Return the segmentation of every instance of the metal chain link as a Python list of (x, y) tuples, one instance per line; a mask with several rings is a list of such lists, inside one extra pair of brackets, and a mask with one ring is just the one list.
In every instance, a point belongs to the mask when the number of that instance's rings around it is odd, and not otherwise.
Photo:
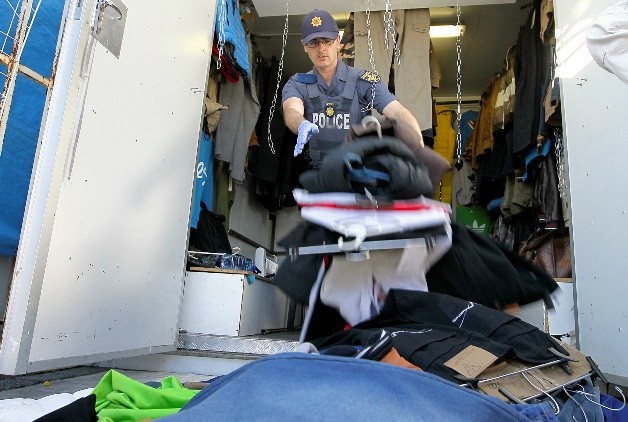
[[(554, 143), (556, 160), (557, 180), (558, 178), (557, 185), (560, 199), (565, 198), (566, 192), (566, 186), (564, 164), (564, 142), (562, 128), (560, 127), (554, 127)], [(555, 79), (555, 72), (558, 60), (557, 61), (556, 47), (552, 46), (553, 65), (551, 69), (550, 88), (552, 90)]]
[[(391, 7), (390, 0), (385, 0), (385, 11), (383, 16), (384, 26), (384, 46), (387, 51), (389, 47), (388, 35), (391, 30), (392, 26), (392, 12)], [(392, 36), (392, 31), (391, 34)]]
[[(461, 109), (462, 97), (461, 88), (462, 84), (461, 67), (461, 34), (459, 34), (456, 39), (456, 60), (457, 72), (456, 76), (457, 92), (457, 103), (456, 134), (456, 154), (458, 163), (462, 163), (462, 147), (461, 122)], [(456, 3), (457, 25), (459, 28), (461, 24), (461, 10), (458, 0)]]
[[(370, 64), (374, 74), (377, 76), (380, 76), (375, 66), (371, 30), (370, 13), (372, 0), (365, 0), (366, 10), (367, 39), (369, 54), (369, 58)], [(372, 94), (371, 99), (369, 103), (366, 107), (361, 108), (361, 112), (367, 112), (373, 109), (375, 97), (376, 83), (377, 77), (375, 77), (371, 87)]]
[(383, 16), (384, 26), (384, 46), (387, 51), (389, 47), (389, 38), (388, 40), (389, 33), (392, 39), (393, 38), (394, 28), (392, 14), (392, 6), (390, 0), (385, 0), (385, 11)]
[(554, 130), (555, 143), (554, 141), (555, 148), (556, 164), (558, 184), (558, 190), (560, 198), (564, 198), (566, 194), (566, 186), (564, 166), (564, 143), (562, 129), (563, 128), (557, 127)]
[(388, 50), (389, 46), (388, 35), (392, 39), (393, 43), (393, 48), (394, 56), (398, 66), (400, 63), (400, 51), (399, 47), (397, 43), (397, 33), (395, 27), (395, 23), (393, 18), (392, 9), (392, 4), (391, 0), (385, 0), (384, 29), (385, 27), (384, 41), (385, 49)]
[(226, 17), (226, 0), (220, 0), (220, 10), (221, 12), (219, 18), (218, 16), (219, 21), (218, 42), (218, 50), (217, 69), (221, 69), (222, 62), (221, 57), (223, 56), (223, 52), (225, 41), (224, 28)]
[(272, 140), (271, 130), (271, 126), (276, 106), (278, 94), (279, 87), (281, 82), (284, 64), (284, 58), (285, 48), (287, 41), (288, 30), (289, 16), (289, 6), (291, 0), (287, 0), (286, 7), (286, 14), (283, 33), (281, 55), (278, 68), (277, 80), (276, 87), (270, 109), (267, 130), (267, 134), (268, 142), (272, 155), (276, 154), (273, 141)]

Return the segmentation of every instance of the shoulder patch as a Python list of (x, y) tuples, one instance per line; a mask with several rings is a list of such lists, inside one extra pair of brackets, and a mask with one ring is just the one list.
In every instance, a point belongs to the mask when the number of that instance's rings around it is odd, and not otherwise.
[(295, 78), (297, 82), (308, 84), (312, 84), (317, 82), (317, 78), (315, 74), (309, 73), (297, 73), (296, 78)]
[(382, 79), (381, 78), (377, 73), (371, 71), (367, 71), (365, 70), (360, 73), (359, 79), (365, 80), (365, 81), (373, 83), (374, 82), (378, 82)]

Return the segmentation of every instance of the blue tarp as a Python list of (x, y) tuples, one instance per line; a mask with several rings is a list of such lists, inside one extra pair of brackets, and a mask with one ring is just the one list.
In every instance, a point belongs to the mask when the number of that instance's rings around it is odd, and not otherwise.
[[(0, 159), (0, 255), (12, 256), (16, 254), (28, 191), (34, 158), (46, 97), (47, 88), (20, 74), (16, 81)], [(53, 64), (64, 5), (62, 1), (41, 2), (19, 62), (46, 77), (50, 77)], [(10, 7), (17, 7), (18, 14), (21, 5), (13, 6), (7, 2), (0, 2), (0, 31), (9, 33), (10, 37), (14, 36), (17, 23), (17, 18)], [(8, 38), (5, 44), (3, 35), (0, 39), (0, 46), (5, 54), (10, 54), (12, 47), (12, 38)], [(0, 64), (0, 86), (4, 86), (8, 67)]]

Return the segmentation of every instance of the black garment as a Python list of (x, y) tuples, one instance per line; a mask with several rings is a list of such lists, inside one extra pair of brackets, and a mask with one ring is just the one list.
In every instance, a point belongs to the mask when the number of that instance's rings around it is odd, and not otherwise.
[(513, 111), (514, 116), (513, 139), (513, 154), (518, 155), (537, 143), (536, 139), (539, 131), (544, 94), (543, 87), (547, 86), (548, 73), (551, 57), (551, 46), (543, 44), (539, 36), (540, 24), (540, 2), (536, 0), (528, 18), (520, 30), (516, 47), (517, 54), (514, 67), (516, 85), (515, 100)]
[(53, 411), (35, 420), (34, 422), (95, 422), (98, 420), (95, 409), (96, 395), (90, 394), (56, 410)]
[[(308, 304), (311, 293), (324, 259), (324, 255), (320, 254), (299, 255), (294, 258), (288, 257), (282, 261), (274, 278), (274, 283), (290, 297), (298, 302)], [(336, 308), (329, 307), (320, 300), (320, 284), (315, 294), (316, 301), (310, 310), (312, 317), (307, 326), (303, 328), (304, 341), (328, 336), (345, 328), (348, 324), (342, 317)], [(288, 251), (292, 248), (338, 243), (339, 234), (318, 225), (307, 222), (302, 222), (277, 243)], [(369, 237), (368, 240), (382, 240), (408, 238), (424, 236), (428, 237), (442, 235), (444, 230), (442, 226), (427, 229)], [(327, 255), (328, 259), (333, 260), (333, 255)]]
[(279, 151), (281, 150), (284, 131), (285, 127), (280, 110), (280, 98), (278, 98), (274, 112), (270, 133), (276, 154), (273, 154), (270, 148), (268, 135), (268, 127), (270, 116), (270, 109), (277, 81), (278, 69), (278, 62), (274, 57), (270, 62), (264, 61), (258, 67), (257, 81), (261, 88), (260, 106), (260, 114), (255, 129), (259, 146), (256, 150), (251, 151), (248, 169), (255, 178), (276, 184), (278, 176), (280, 161)]
[[(323, 255), (318, 254), (298, 255), (293, 258), (288, 256), (280, 265), (274, 278), (274, 283), (284, 291), (290, 297), (301, 303), (308, 303), (311, 290), (315, 282), (323, 261)], [(313, 223), (307, 222), (302, 222), (279, 241), (278, 245), (288, 251), (292, 248), (308, 246), (319, 246), (325, 244), (337, 244), (340, 234)], [(370, 236), (366, 240), (384, 240), (410, 238), (414, 237), (443, 235), (444, 231), (443, 226), (423, 229), (377, 236)], [(323, 335), (330, 335), (329, 331)]]
[(507, 305), (514, 303), (522, 305), (543, 299), (549, 302), (549, 294), (558, 288), (556, 281), (536, 266), (526, 262), (514, 253), (503, 248), (489, 238), (481, 235), (462, 225), (452, 223), (452, 248), (425, 274), (429, 291), (450, 295), (500, 310)]
[(506, 146), (505, 156), (503, 165), (502, 174), (503, 177), (514, 174), (513, 159), (513, 125), (512, 121), (505, 123), (504, 133), (503, 134), (505, 140)]
[(223, 215), (215, 213), (207, 209), (205, 203), (201, 201), (201, 209), (198, 223), (196, 228), (191, 228), (189, 241), (190, 247), (200, 251), (214, 253), (231, 253), (232, 249), (224, 226), (225, 218)]
[(533, 195), (532, 205), (538, 221), (538, 227), (543, 228), (551, 228), (553, 229), (564, 226), (564, 221), (562, 209), (562, 204), (558, 187), (559, 182), (557, 173), (555, 153), (552, 147), (549, 153), (538, 166)]
[[(273, 280), (276, 285), (281, 289), (290, 297), (298, 302), (308, 304), (311, 290), (316, 280), (319, 271), (323, 262), (323, 254), (313, 254), (311, 255), (299, 255), (295, 257), (289, 256), (280, 264)], [(337, 242), (338, 235), (320, 226), (305, 222), (299, 224), (287, 235), (278, 242), (278, 245), (289, 251), (293, 247), (311, 246)]]
[(505, 184), (505, 179), (503, 176), (504, 163), (507, 155), (507, 142), (505, 130), (499, 130), (493, 133), (494, 137), (494, 141), (492, 149), (481, 157), (481, 163), (478, 172), (478, 180), (475, 194), (477, 203), (485, 207), (493, 200), (504, 196)]
[(356, 328), (379, 326), (383, 324), (389, 325), (396, 320), (398, 326), (400, 322), (447, 325), (478, 333), (492, 340), (512, 347), (515, 354), (521, 360), (532, 363), (543, 363), (556, 360), (557, 356), (548, 349), (553, 348), (566, 355), (570, 354), (560, 346), (547, 334), (532, 325), (504, 312), (450, 296), (437, 293), (392, 289), (388, 294), (384, 307), (379, 316), (362, 324), (357, 325)]
[(339, 147), (327, 153), (319, 168), (303, 173), (299, 179), (303, 187), (311, 193), (334, 192), (352, 192), (364, 194), (366, 188), (372, 195), (389, 199), (407, 199), (416, 198), (422, 195), (431, 195), (433, 188), (428, 171), (424, 164), (416, 158), (410, 149), (398, 139), (390, 137), (363, 137), (358, 141), (343, 144)]
[(426, 292), (391, 289), (388, 295), (384, 307), (378, 316), (347, 330), (339, 331), (326, 337), (309, 340), (323, 353), (333, 353), (333, 349), (341, 345), (351, 345), (357, 348), (370, 346), (380, 339), (382, 330), (392, 338), (390, 346), (395, 348), (406, 360), (427, 371), (453, 381), (454, 372), (443, 364), (470, 345), (474, 345), (488, 351), (498, 357), (514, 357), (531, 364), (549, 363), (560, 358), (549, 350), (552, 348), (568, 356), (568, 352), (547, 334), (533, 326), (509, 314), (449, 296)]
[[(261, 59), (256, 69), (258, 89), (258, 96), (260, 103), (260, 113), (255, 130), (259, 147), (250, 149), (248, 155), (248, 165), (247, 169), (256, 181), (256, 198), (267, 209), (272, 212), (283, 208), (295, 205), (291, 192), (298, 184), (298, 175), (308, 168), (307, 160), (303, 156), (293, 157), (293, 152), (296, 141), (296, 137), (285, 125), (282, 112), (281, 97), (277, 97), (270, 128), (270, 139), (268, 129), (271, 107), (275, 92), (279, 67), (278, 60), (274, 57), (269, 61)], [(271, 150), (271, 140), (273, 146)]]
[[(458, 381), (453, 377), (458, 373), (444, 364), (471, 344), (491, 353), (499, 358), (508, 356), (515, 357), (512, 348), (505, 344), (493, 341), (475, 332), (444, 325), (415, 323), (404, 323), (394, 326), (387, 326), (383, 329), (391, 338), (391, 342), (384, 351), (371, 359), (376, 360), (391, 348), (395, 348), (402, 357), (416, 366), (430, 373), (440, 376), (453, 382)], [(355, 350), (360, 346), (368, 347), (380, 340), (382, 328), (361, 328), (357, 327), (339, 332), (330, 337), (313, 342), (322, 354), (347, 356), (347, 345), (353, 345)]]

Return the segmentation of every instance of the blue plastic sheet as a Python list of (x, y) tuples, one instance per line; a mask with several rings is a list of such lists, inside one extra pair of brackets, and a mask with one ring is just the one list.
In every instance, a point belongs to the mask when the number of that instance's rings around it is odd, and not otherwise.
[[(14, 90), (0, 157), (0, 243), (0, 255), (14, 256), (16, 254), (34, 159), (45, 104), (47, 88), (19, 73)], [(21, 64), (46, 77), (51, 76), (64, 5), (62, 1), (42, 1), (34, 19), (20, 60)], [(16, 8), (18, 15), (21, 5), (16, 2), (0, 2), (0, 31), (8, 33), (9, 37), (1, 36), (0, 45), (4, 54), (10, 54), (13, 47), (12, 38), (15, 34), (18, 20), (12, 8)], [(4, 86), (8, 68), (2, 64), (0, 68), (0, 86)]]

